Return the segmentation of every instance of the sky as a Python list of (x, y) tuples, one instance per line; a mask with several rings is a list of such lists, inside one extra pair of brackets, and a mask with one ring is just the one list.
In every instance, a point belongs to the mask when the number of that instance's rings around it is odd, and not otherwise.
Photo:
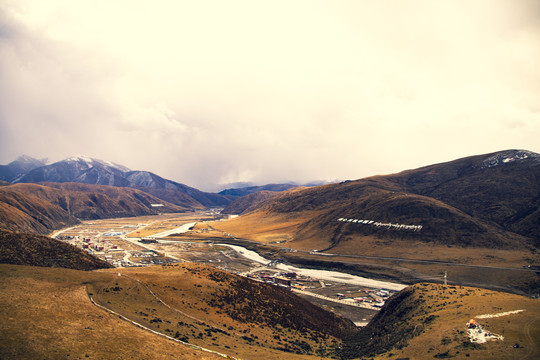
[(540, 150), (540, 2), (535, 0), (375, 1), (306, 0), (240, 1), (170, 1), (2, 0), (0, 7), (0, 164), (6, 164), (22, 154), (56, 161), (78, 154), (122, 164), (134, 170), (144, 170), (209, 192), (233, 182), (270, 183), (344, 180), (391, 173), (468, 156), (508, 149)]

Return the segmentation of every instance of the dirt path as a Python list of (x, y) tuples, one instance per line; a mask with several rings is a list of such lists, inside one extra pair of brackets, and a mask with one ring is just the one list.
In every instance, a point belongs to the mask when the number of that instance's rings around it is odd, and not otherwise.
[(157, 335), (164, 337), (168, 339), (190, 347), (199, 350), (215, 354), (224, 358), (233, 359), (238, 359), (226, 354), (225, 354), (209, 349), (196, 345), (191, 344), (175, 338), (154, 330), (147, 327), (124, 316), (112, 310), (105, 306), (99, 304), (95, 302), (91, 296), (89, 296), (91, 303), (97, 307), (110, 313), (140, 328), (148, 331)]
[(190, 315), (167, 304), (160, 298), (143, 282), (133, 277), (123, 274), (119, 273), (119, 276), (122, 276), (131, 280), (137, 282), (143, 286), (155, 299), (168, 308), (174, 311), (179, 313), (184, 316), (187, 317), (204, 325), (206, 325), (206, 323), (202, 320)]
[[(188, 346), (192, 348), (214, 354), (227, 359), (238, 359), (229, 355), (225, 354), (206, 348), (183, 341), (147, 327), (142, 324), (128, 318), (104, 305), (99, 304), (94, 300), (90, 294), (88, 294), (91, 303), (99, 308), (104, 310), (138, 327), (181, 344)], [(130, 280), (138, 283), (144, 287), (155, 299), (168, 308), (204, 325), (208, 325), (204, 321), (192, 316), (172, 307), (164, 302), (143, 282), (133, 277), (118, 273), (118, 276), (122, 276)], [(100, 288), (98, 291), (99, 294), (103, 288)]]
[(536, 342), (540, 340), (539, 339), (535, 339), (532, 333), (531, 328), (533, 328), (533, 324), (539, 320), (537, 319), (532, 318), (526, 323), (524, 327), (524, 331), (527, 343), (529, 347), (528, 353), (521, 359), (526, 360), (530, 359), (533, 360), (538, 359), (537, 354), (537, 347), (538, 349)]

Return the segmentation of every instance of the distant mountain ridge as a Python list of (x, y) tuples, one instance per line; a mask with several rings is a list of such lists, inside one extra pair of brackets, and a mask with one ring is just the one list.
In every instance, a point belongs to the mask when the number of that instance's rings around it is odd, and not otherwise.
[[(39, 184), (27, 183), (19, 183), (0, 187), (0, 227), (8, 230), (47, 234), (56, 229), (77, 224), (82, 220), (150, 215), (166, 212), (180, 212), (191, 211), (191, 209), (166, 202), (140, 190), (129, 188), (122, 188), (103, 185), (96, 185), (77, 183), (43, 183)], [(161, 204), (159, 208), (154, 208), (151, 204)]]
[[(0, 225), (9, 230), (34, 232), (45, 235), (52, 230), (77, 223), (79, 218), (83, 220), (127, 216), (137, 216), (153, 214), (160, 212), (181, 212), (199, 210), (214, 207), (224, 207), (244, 194), (269, 189), (275, 192), (284, 190), (295, 186), (288, 184), (275, 184), (264, 186), (253, 186), (246, 189), (230, 189), (221, 194), (204, 192), (186, 185), (169, 180), (148, 171), (134, 171), (122, 165), (84, 156), (75, 156), (51, 164), (26, 156), (22, 156), (9, 164), (0, 166)], [(151, 204), (161, 204), (160, 208), (154, 208)], [(263, 199), (263, 193), (256, 198)]]
[(252, 186), (240, 188), (232, 188), (224, 190), (219, 192), (219, 194), (224, 195), (230, 195), (240, 197), (261, 191), (266, 191), (279, 192), (287, 190), (299, 186), (292, 184), (266, 184), (268, 185), (256, 186)]
[(0, 181), (13, 182), (18, 178), (22, 176), (30, 171), (34, 169), (45, 165), (47, 161), (43, 160), (39, 160), (25, 155), (20, 155), (17, 159), (6, 165), (0, 165)]
[(219, 207), (227, 205), (233, 197), (219, 194), (207, 193), (180, 183), (168, 180), (148, 171), (134, 171), (124, 166), (110, 162), (82, 156), (72, 157), (47, 165), (43, 162), (26, 156), (0, 168), (0, 179), (12, 183), (31, 183), (54, 182), (59, 183), (74, 182), (88, 184), (135, 188), (147, 192), (152, 195), (180, 206), (196, 209), (201, 209), (207, 207)]
[[(286, 191), (261, 202), (234, 222), (241, 224), (243, 216), (247, 218), (254, 234), (276, 215), (282, 214), (289, 219), (293, 218), (301, 219), (296, 230), (291, 234), (293, 241), (320, 249), (324, 246), (332, 251), (361, 251), (363, 239), (369, 238), (373, 241), (396, 239), (462, 247), (509, 248), (531, 249), (540, 247), (540, 155), (526, 150), (507, 150), (464, 158), (389, 175), (378, 176), (294, 191)], [(372, 225), (376, 222), (383, 224), (423, 225), (421, 231), (389, 230), (385, 227)], [(317, 238), (319, 246), (312, 245)], [(365, 225), (366, 220), (371, 221), (371, 225)]]
[(209, 207), (223, 207), (240, 197), (261, 191), (281, 192), (299, 186), (294, 184), (272, 184), (231, 188), (215, 193), (205, 192), (197, 189), (162, 177), (154, 173), (147, 171), (132, 170), (122, 165), (85, 156), (74, 156), (48, 165), (44, 160), (38, 160), (24, 155), (7, 165), (0, 165), (0, 181), (5, 181), (11, 183), (33, 183), (54, 182), (59, 183), (74, 182), (88, 184), (135, 188), (141, 190), (165, 201), (181, 206), (197, 210)]
[(277, 195), (277, 192), (263, 190), (243, 196), (233, 201), (225, 207), (222, 211), (223, 214), (234, 214), (238, 215), (256, 208), (258, 204), (271, 198)]

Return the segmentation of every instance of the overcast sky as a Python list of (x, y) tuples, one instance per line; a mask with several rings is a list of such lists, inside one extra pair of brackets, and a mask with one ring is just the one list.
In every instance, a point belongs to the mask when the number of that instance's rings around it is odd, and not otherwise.
[(375, 1), (294, 1), (234, 1), (82, 1), (2, 0), (0, 7), (0, 164), (6, 164), (22, 154), (56, 161), (77, 154), (120, 163), (134, 170), (145, 170), (205, 190), (215, 190), (215, 185), (241, 181), (263, 183), (361, 178), (372, 175), (391, 173), (467, 156), (514, 148), (540, 152), (540, 2), (535, 0)]

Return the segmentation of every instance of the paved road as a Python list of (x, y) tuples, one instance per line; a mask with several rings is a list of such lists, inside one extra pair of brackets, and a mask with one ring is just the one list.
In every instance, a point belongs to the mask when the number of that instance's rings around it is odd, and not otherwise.
[(51, 235), (50, 236), (51, 238), (55, 238), (62, 233), (66, 232), (75, 228), (78, 227), (78, 226), (79, 225), (67, 228), (66, 228), (56, 231)]

